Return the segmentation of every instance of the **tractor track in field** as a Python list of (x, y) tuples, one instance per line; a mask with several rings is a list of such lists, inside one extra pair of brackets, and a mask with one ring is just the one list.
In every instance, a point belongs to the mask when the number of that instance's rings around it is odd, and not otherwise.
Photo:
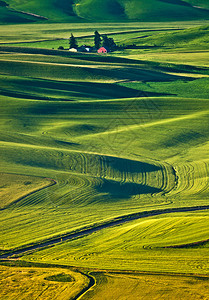
[(171, 208), (160, 210), (145, 211), (140, 213), (136, 213), (119, 217), (108, 222), (93, 227), (85, 228), (80, 231), (58, 236), (50, 240), (44, 241), (38, 244), (28, 245), (23, 248), (14, 250), (9, 250), (5, 253), (0, 255), (0, 259), (7, 259), (14, 255), (16, 258), (21, 256), (29, 252), (33, 252), (37, 250), (41, 250), (47, 247), (56, 245), (56, 244), (60, 243), (85, 236), (101, 230), (107, 228), (122, 224), (128, 222), (139, 219), (166, 214), (172, 213), (191, 212), (205, 210), (209, 210), (209, 204), (204, 206), (185, 207), (177, 208)]
[(32, 191), (17, 199), (6, 206), (2, 208), (0, 208), (0, 211), (6, 210), (7, 209), (13, 205), (17, 203), (31, 195), (43, 190), (57, 184), (57, 180), (56, 182), (55, 180), (50, 178), (45, 178), (47, 179), (51, 182), (49, 184), (45, 186)]

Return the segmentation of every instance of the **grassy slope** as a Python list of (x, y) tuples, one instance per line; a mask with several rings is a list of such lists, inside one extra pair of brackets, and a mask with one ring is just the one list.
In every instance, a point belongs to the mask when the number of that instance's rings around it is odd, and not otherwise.
[[(197, 20), (195, 21), (190, 21), (178, 23), (174, 22), (165, 23), (163, 22), (155, 22), (151, 23), (141, 22), (131, 22), (123, 23), (125, 22), (109, 23), (71, 23), (69, 28), (69, 23), (33, 24), (27, 24), (27, 27), (23, 24), (9, 25), (2, 25), (0, 28), (0, 43), (18, 43), (23, 42), (26, 47), (28, 45), (24, 42), (36, 41), (43, 41), (48, 40), (48, 42), (51, 42), (62, 39), (68, 40), (71, 32), (77, 37), (83, 39), (78, 43), (83, 43), (84, 38), (81, 37), (85, 36), (91, 39), (90, 43), (92, 44), (94, 31), (98, 30), (101, 34), (118, 33), (113, 37), (118, 41), (125, 39), (127, 35), (135, 31), (139, 31), (139, 35), (146, 35), (147, 29), (150, 34), (156, 34), (156, 30), (181, 29), (196, 27), (201, 25), (203, 23)], [(208, 24), (208, 21), (204, 21), (204, 24)], [(50, 46), (49, 49), (50, 49), (54, 46)], [(40, 44), (39, 47), (43, 48)], [(119, 35), (119, 38), (116, 37)], [(126, 34), (123, 32), (127, 32)]]
[[(150, 53), (142, 53), (144, 52), (139, 53), (138, 51), (129, 51), (129, 57), (134, 59), (145, 60), (153, 62), (153, 61), (156, 62), (157, 61), (161, 63), (171, 64), (172, 63), (179, 64), (183, 64), (198, 67), (196, 66), (203, 67), (208, 67), (209, 65), (209, 52), (207, 51), (194, 51), (191, 53), (187, 53), (189, 52), (184, 50), (182, 51), (178, 51), (164, 52), (162, 56), (162, 54), (161, 50), (159, 51), (155, 51), (154, 53), (148, 52)], [(126, 54), (128, 51), (127, 49)]]
[(209, 9), (209, 4), (207, 0), (185, 0), (185, 2), (187, 2), (192, 5), (200, 7), (205, 9)]
[(6, 24), (15, 23), (13, 24), (20, 23), (29, 23), (37, 21), (37, 18), (31, 16), (27, 16), (23, 14), (19, 13), (18, 12), (9, 10), (7, 7), (0, 7), (0, 24)]
[(97, 20), (97, 18), (110, 20), (115, 19), (123, 19), (147, 21), (157, 21), (180, 20), (186, 20), (200, 18), (207, 18), (208, 13), (196, 8), (191, 7), (186, 5), (182, 5), (183, 2), (177, 0), (173, 1), (149, 0), (151, 1), (137, 0), (127, 1), (121, 0), (112, 2), (108, 1), (94, 0), (82, 0), (76, 5), (75, 10), (78, 15), (84, 18), (89, 19)]
[[(160, 0), (150, 0), (149, 2), (144, 0), (133, 0), (129, 1), (125, 0), (116, 0), (112, 1), (108, 0), (79, 0), (75, 5), (73, 0), (69, 1), (64, 0), (60, 1), (55, 1), (49, 0), (42, 2), (36, 0), (24, 1), (20, 2), (16, 0), (8, 0), (9, 7), (19, 11), (22, 11), (35, 14), (46, 18), (53, 22), (72, 22), (84, 19), (97, 21), (106, 20), (116, 21), (121, 20), (128, 20), (153, 21), (183, 20), (204, 19), (209, 17), (209, 12), (205, 10), (193, 7), (191, 5), (185, 4), (185, 1), (175, 0), (170, 1)], [(14, 22), (11, 18), (14, 13), (7, 11), (8, 17), (6, 21), (2, 15), (1, 22)], [(16, 20), (17, 24), (22, 20)], [(24, 19), (27, 15), (22, 15)], [(203, 7), (207, 7), (206, 3)], [(8, 10), (4, 7), (4, 11)]]
[[(108, 57), (97, 57), (100, 61), (96, 73), (104, 75), (103, 67), (112, 69), (111, 75), (115, 73), (119, 79), (126, 69), (126, 76), (130, 76), (127, 70), (131, 68), (132, 79), (140, 75), (152, 88), (152, 95), (142, 83), (140, 89), (136, 84), (126, 89), (117, 85), (106, 85), (103, 77), (88, 78), (88, 82), (81, 81), (85, 70), (92, 72), (94, 65), (92, 56), (73, 56), (64, 67), (69, 69), (69, 73), (77, 68), (79, 72), (75, 82), (69, 81), (70, 77), (63, 73), (63, 57), (58, 53), (51, 62), (45, 65), (44, 72), (38, 73), (43, 64), (50, 57), (38, 56), (34, 69), (28, 68), (27, 55), (23, 58), (25, 62), (21, 62), (22, 56), (13, 56), (12, 62), (4, 63), (5, 69), (0, 72), (7, 72), (8, 76), (2, 80), (2, 151), (3, 165), (8, 171), (19, 172), (22, 165), (26, 174), (38, 174), (58, 180), (58, 185), (37, 193), (36, 197), (31, 196), (18, 203), (15, 217), (19, 233), (15, 241), (11, 238), (13, 234), (5, 225), (3, 248), (9, 248), (68, 231), (105, 219), (147, 208), (160, 207), (173, 202), (174, 206), (204, 204), (207, 198), (203, 197), (208, 174), (205, 165), (206, 155), (202, 151), (202, 156), (191, 153), (191, 160), (184, 169), (185, 158), (191, 149), (203, 145), (207, 139), (207, 94), (207, 79), (195, 80), (196, 86), (202, 82), (202, 99), (193, 99), (195, 86), (188, 80), (191, 90), (187, 97), (182, 93), (184, 83), (178, 77), (156, 72), (156, 68), (146, 63), (130, 61), (127, 67), (126, 60)], [(179, 173), (179, 188), (186, 193), (181, 199), (178, 195), (178, 191), (169, 197), (160, 196), (152, 197), (147, 194), (170, 190), (174, 185), (173, 169), (165, 162), (173, 163)], [(189, 189), (187, 178), (184, 174), (196, 166), (195, 160), (203, 159), (197, 170), (197, 174), (191, 171)], [(161, 88), (167, 85), (166, 93), (170, 94), (169, 87), (173, 84), (172, 94), (178, 94), (178, 97), (166, 97)], [(56, 67), (59, 77), (66, 82), (49, 79), (47, 74), (57, 75), (52, 71)], [(30, 80), (16, 75), (14, 66), (18, 63), (18, 74), (22, 70), (24, 76), (31, 76)], [(188, 193), (192, 188), (197, 192), (187, 201)], [(37, 228), (36, 219), (43, 220), (41, 227)], [(85, 67), (76, 67), (77, 61), (85, 63)], [(28, 219), (28, 225), (22, 227), (23, 218)], [(119, 97), (123, 94), (124, 99), (114, 99), (114, 95)], [(32, 79), (35, 74), (43, 79)], [(109, 91), (105, 96), (103, 91), (108, 87)], [(2, 222), (10, 223), (9, 217)], [(115, 156), (119, 155), (125, 160), (120, 160)], [(29, 88), (22, 90), (26, 83)], [(159, 92), (153, 97), (157, 87)], [(168, 179), (163, 179), (168, 171)], [(64, 216), (62, 208), (67, 209)], [(89, 83), (93, 80), (101, 83)], [(56, 226), (50, 226), (56, 220)], [(77, 187), (82, 187), (82, 194)], [(184, 144), (185, 137), (189, 143)], [(166, 135), (169, 129), (170, 136)], [(111, 199), (115, 202), (113, 207)], [(99, 158), (99, 153), (104, 155)], [(77, 215), (82, 215), (81, 220)]]
[[(175, 47), (184, 46), (190, 47), (196, 45), (201, 47), (201, 46), (205, 44), (207, 45), (209, 41), (208, 38), (209, 32), (209, 28), (208, 26), (204, 26), (204, 27), (189, 29), (178, 33), (170, 34), (168, 37), (160, 35), (155, 37), (152, 37), (152, 41), (158, 46), (168, 46), (175, 45)], [(148, 38), (143, 41), (148, 42), (149, 38)]]
[(1, 173), (1, 188), (0, 205), (0, 209), (4, 208), (18, 199), (19, 199), (33, 192), (48, 186), (50, 185), (50, 181), (48, 180), (37, 177), (26, 176), (22, 176), (11, 174), (7, 174)]
[[(133, 55), (135, 59), (114, 57), (125, 53), (104, 56), (84, 55), (70, 55), (66, 52), (26, 49), (13, 48), (14, 52), (1, 52), (1, 104), (1, 167), (4, 172), (10, 172), (22, 175), (48, 177), (58, 181), (57, 185), (52, 186), (27, 197), (0, 213), (1, 227), (1, 251), (35, 242), (127, 214), (147, 210), (186, 206), (208, 205), (208, 147), (208, 67), (203, 69), (200, 56), (194, 56), (184, 47), (185, 63), (169, 64), (161, 63), (160, 53), (164, 48), (157, 48), (156, 61), (150, 63), (148, 58), (140, 62), (140, 55), (153, 55), (152, 51), (129, 50), (128, 55)], [(112, 269), (150, 271), (155, 272), (208, 273), (208, 244), (179, 249), (163, 247), (199, 242), (208, 239), (208, 212), (195, 212), (167, 215), (140, 220), (107, 229), (97, 233), (38, 252), (22, 259), (81, 266)], [(188, 297), (187, 288), (183, 290), (185, 297), (198, 299), (199, 287), (204, 285), (198, 279)], [(106, 289), (116, 288), (122, 279), (116, 276), (113, 283), (107, 276), (105, 280), (107, 284)], [(156, 287), (156, 293), (160, 289), (162, 298), (166, 281), (162, 280)], [(103, 295), (99, 285), (92, 299), (101, 299)], [(127, 278), (126, 283), (131, 288), (135, 286), (135, 281)], [(201, 288), (202, 295), (206, 296), (208, 292)], [(181, 284), (178, 279), (176, 285), (181, 289)], [(117, 297), (121, 296), (121, 291), (117, 290)], [(125, 77), (128, 82), (120, 82)], [(199, 80), (194, 76), (203, 76)], [(40, 36), (44, 39), (44, 31)]]
[(135, 44), (136, 46), (153, 47), (153, 46), (158, 47), (164, 47), (165, 49), (169, 49), (169, 53), (171, 51), (170, 48), (173, 47), (178, 50), (178, 48), (186, 49), (187, 47), (190, 51), (193, 50), (208, 50), (209, 34), (209, 27), (207, 24), (206, 26), (196, 27), (175, 32), (167, 34), (162, 33), (154, 34), (156, 35), (148, 34), (147, 36), (140, 38), (141, 36), (130, 39), (124, 39), (120, 44), (130, 45)]
[(59, 1), (54, 1), (50, 0), (42, 1), (33, 0), (27, 1), (9, 0), (10, 7), (18, 11), (22, 11), (26, 12), (31, 13), (45, 17), (51, 21), (55, 21), (68, 22), (78, 21), (80, 19), (74, 14), (73, 9), (73, 5), (74, 1), (70, 0), (70, 1), (63, 0)]
[[(200, 242), (208, 240), (208, 231), (209, 217), (208, 212), (199, 212), (197, 213), (181, 213), (148, 218), (130, 222), (126, 224), (103, 230), (83, 238), (57, 245), (51, 249), (47, 249), (27, 256), (27, 260), (34, 262), (39, 261), (50, 263), (55, 263), (87, 267), (103, 269), (128, 270), (155, 272), (191, 273), (208, 274), (209, 265), (208, 260), (208, 242), (204, 245), (199, 244), (182, 248), (174, 248), (177, 245), (189, 245), (195, 242)], [(166, 248), (172, 246), (173, 248)]]
[(197, 79), (193, 81), (183, 81), (181, 80), (173, 82), (163, 82), (153, 83), (153, 82), (148, 84), (139, 82), (140, 83), (123, 83), (120, 85), (132, 88), (134, 85), (135, 89), (137, 86), (140, 91), (143, 90), (149, 93), (150, 92), (155, 92), (153, 91), (160, 93), (177, 95), (181, 97), (188, 98), (192, 97), (189, 91), (192, 91), (193, 95), (193, 98), (201, 99), (208, 99), (209, 95), (209, 78), (200, 78), (202, 79)]

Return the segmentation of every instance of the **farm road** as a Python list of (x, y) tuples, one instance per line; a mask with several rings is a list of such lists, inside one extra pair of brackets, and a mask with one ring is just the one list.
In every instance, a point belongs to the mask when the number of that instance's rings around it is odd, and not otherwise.
[(41, 250), (49, 246), (53, 246), (59, 243), (78, 238), (85, 236), (103, 229), (111, 227), (128, 222), (139, 219), (149, 217), (165, 214), (171, 213), (186, 212), (190, 212), (203, 210), (207, 210), (209, 209), (209, 205), (205, 206), (186, 207), (178, 208), (173, 208), (161, 210), (155, 210), (132, 214), (123, 216), (102, 224), (91, 228), (85, 228), (79, 232), (75, 232), (67, 234), (62, 236), (56, 237), (50, 240), (41, 242), (38, 244), (25, 246), (25, 247), (20, 249), (14, 250), (8, 250), (8, 252), (1, 255), (0, 254), (0, 259), (7, 259), (13, 255), (17, 257), (22, 255), (29, 251)]

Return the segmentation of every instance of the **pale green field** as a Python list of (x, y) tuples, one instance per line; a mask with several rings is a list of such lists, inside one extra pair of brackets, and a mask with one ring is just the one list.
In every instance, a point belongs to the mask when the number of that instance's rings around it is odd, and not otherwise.
[[(163, 56), (161, 52), (158, 53), (156, 50), (153, 54), (151, 51), (150, 52), (141, 54), (139, 50), (134, 50), (136, 51), (131, 50), (133, 51), (129, 51), (129, 53), (128, 57), (132, 59), (144, 60), (154, 62), (156, 61), (166, 63), (182, 64), (198, 66), (204, 67), (208, 67), (209, 65), (209, 51), (205, 50), (206, 51), (198, 51), (188, 52), (184, 51), (180, 52), (180, 51), (176, 52), (168, 51), (170, 52), (165, 52), (164, 51)], [(121, 57), (126, 57), (128, 56), (123, 56), (123, 54), (117, 54)]]

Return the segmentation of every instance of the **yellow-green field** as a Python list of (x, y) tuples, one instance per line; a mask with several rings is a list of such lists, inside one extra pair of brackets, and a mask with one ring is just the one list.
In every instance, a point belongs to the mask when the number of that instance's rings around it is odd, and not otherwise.
[(2, 209), (6, 207), (10, 204), (19, 199), (20, 200), (25, 196), (26, 196), (33, 193), (54, 183), (52, 180), (38, 177), (26, 176), (11, 174), (6, 174), (2, 173), (0, 174), (1, 178), (1, 186), (0, 205), (0, 209)]
[(96, 279), (97, 283), (96, 287), (85, 294), (82, 299), (86, 300), (88, 299), (97, 300), (101, 299), (105, 300), (114, 299), (131, 299), (129, 300), (142, 299), (146, 300), (153, 299), (180, 299), (178, 300), (190, 299), (194, 300), (199, 299), (206, 299), (209, 297), (208, 290), (208, 277), (182, 276), (166, 275), (156, 274), (158, 275), (148, 274), (136, 274), (112, 273), (108, 272), (102, 273), (93, 273)]
[[(209, 177), (209, 119), (209, 80), (208, 51), (206, 47), (209, 28), (203, 21), (177, 23), (137, 23), (75, 24), (56, 24), (0, 25), (2, 36), (0, 48), (1, 156), (0, 222), (1, 226), (0, 249), (2, 285), (1, 298), (6, 299), (116, 299), (208, 299), (209, 243), (209, 193), (208, 189)], [(121, 50), (105, 55), (77, 53), (56, 50), (58, 40), (68, 38), (71, 31), (79, 37), (79, 43), (92, 42), (92, 34), (96, 28), (101, 32), (112, 33), (117, 42), (128, 44), (138, 40), (136, 48)], [(73, 277), (74, 281), (62, 282), (63, 274)], [(144, 29), (150, 35), (146, 38), (141, 38)], [(189, 44), (182, 42), (186, 36)], [(14, 259), (9, 266), (7, 259)], [(176, 47), (170, 44), (174, 38)], [(23, 41), (29, 42), (24, 47)], [(56, 47), (52, 50), (55, 41)]]
[(74, 299), (77, 294), (84, 288), (88, 286), (89, 282), (88, 278), (80, 273), (74, 271), (63, 269), (54, 268), (20, 267), (16, 267), (0, 266), (1, 276), (0, 274), (1, 282), (1, 286), (0, 295), (1, 299), (22, 299), (54, 299), (65, 300)]
[[(144, 60), (156, 62), (155, 61), (166, 63), (183, 64), (198, 66), (204, 67), (208, 67), (209, 65), (209, 54), (207, 50), (203, 51), (199, 51), (189, 52), (189, 53), (185, 51), (179, 52), (181, 51), (171, 52), (173, 51), (165, 52), (162, 56), (162, 52), (146, 53), (140, 54), (139, 51), (133, 51), (132, 49), (132, 53), (129, 53), (128, 57), (132, 59)], [(123, 55), (124, 54), (118, 54), (123, 57)], [(136, 52), (135, 56), (134, 52)]]
[(113, 268), (117, 270), (133, 270), (151, 272), (165, 272), (197, 274), (208, 274), (209, 267), (208, 240), (208, 227), (209, 221), (208, 216), (208, 212), (201, 212), (197, 213), (182, 213), (152, 217), (142, 219), (118, 226), (101, 230), (90, 235), (54, 246), (53, 249), (46, 249), (28, 256), (27, 258), (32, 262), (57, 263), (65, 265), (71, 265), (111, 270)]

